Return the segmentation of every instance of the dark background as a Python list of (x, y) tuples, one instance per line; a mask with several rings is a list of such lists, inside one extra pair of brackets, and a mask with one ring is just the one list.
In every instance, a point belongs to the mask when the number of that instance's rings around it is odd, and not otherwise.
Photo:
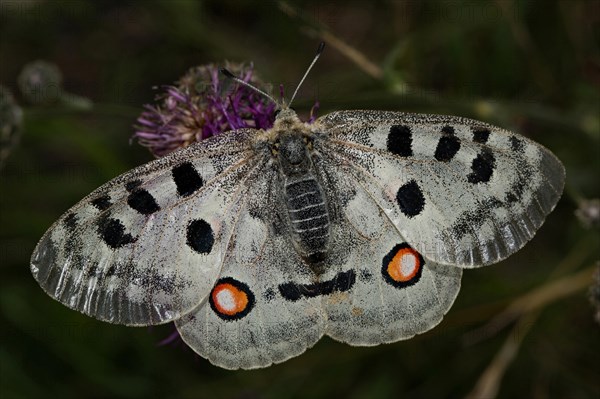
[[(25, 112), (21, 138), (0, 173), (0, 397), (95, 397), (275, 398), (280, 397), (386, 397), (423, 398), (481, 396), (486, 383), (498, 383), (498, 397), (569, 398), (598, 398), (600, 394), (600, 329), (587, 295), (593, 266), (599, 255), (598, 228), (586, 228), (573, 214), (584, 199), (597, 198), (600, 155), (600, 2), (565, 0), (299, 2), (295, 18), (277, 2), (191, 1), (0, 1), (0, 13), (0, 83), (12, 91)], [(568, 174), (565, 194), (535, 238), (520, 252), (498, 265), (464, 272), (462, 293), (439, 327), (409, 341), (369, 348), (354, 348), (325, 338), (304, 354), (282, 364), (256, 371), (225, 371), (196, 356), (182, 344), (156, 345), (172, 332), (173, 327), (130, 328), (102, 323), (70, 310), (46, 296), (29, 273), (29, 257), (40, 235), (68, 208), (105, 181), (153, 158), (145, 148), (129, 143), (136, 117), (155, 95), (152, 86), (172, 83), (191, 66), (224, 61), (254, 61), (257, 73), (267, 82), (285, 84), (289, 95), (306, 68), (322, 36), (329, 45), (301, 91), (295, 107), (305, 115), (316, 99), (321, 103), (320, 115), (339, 109), (362, 108), (452, 114), (475, 118), (520, 132), (551, 149), (564, 163)], [(25, 64), (40, 58), (57, 64), (63, 73), (65, 90), (94, 101), (91, 110), (79, 110), (66, 102), (44, 106), (28, 103), (19, 92), (17, 77)], [(530, 294), (516, 303), (516, 316), (497, 328), (483, 327), (517, 299), (545, 288), (539, 308), (522, 316), (518, 311), (537, 303)], [(350, 60), (356, 51), (372, 66)], [(508, 353), (508, 362), (493, 362), (495, 356)]]

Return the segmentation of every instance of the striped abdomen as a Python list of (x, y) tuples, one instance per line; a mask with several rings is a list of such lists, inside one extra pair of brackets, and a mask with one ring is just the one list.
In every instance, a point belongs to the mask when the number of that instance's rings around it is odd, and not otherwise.
[(323, 190), (314, 176), (308, 174), (299, 178), (286, 182), (284, 188), (286, 204), (289, 216), (290, 228), (295, 246), (299, 253), (309, 264), (314, 265), (324, 260), (327, 254), (329, 234), (329, 216)]

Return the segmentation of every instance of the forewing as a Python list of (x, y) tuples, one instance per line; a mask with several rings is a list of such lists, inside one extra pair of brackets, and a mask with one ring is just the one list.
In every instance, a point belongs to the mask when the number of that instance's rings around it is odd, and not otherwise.
[(214, 364), (229, 369), (252, 369), (279, 363), (302, 353), (317, 342), (325, 332), (325, 317), (319, 297), (302, 297), (299, 287), (309, 286), (315, 282), (315, 276), (298, 255), (289, 240), (285, 224), (282, 220), (277, 188), (274, 184), (277, 178), (275, 168), (266, 167), (258, 183), (252, 186), (240, 211), (239, 221), (234, 230), (231, 248), (226, 257), (223, 269), (207, 300), (193, 312), (176, 321), (177, 328), (183, 339), (194, 351)]
[(314, 123), (314, 130), (323, 133), (325, 139), (314, 142), (320, 151), (352, 167), (353, 175), (386, 214), (396, 228), (411, 246), (431, 261), (465, 267), (476, 267), (497, 262), (517, 251), (532, 237), (556, 204), (563, 190), (565, 174), (562, 164), (551, 152), (533, 141), (505, 130), (478, 121), (448, 116), (407, 114), (381, 111), (343, 111), (326, 115)]
[(64, 214), (43, 236), (32, 255), (31, 268), (34, 277), (48, 294), (69, 307), (104, 321), (129, 325), (146, 325), (163, 323), (173, 320), (190, 311), (205, 298), (218, 276), (243, 200), (244, 189), (253, 176), (257, 176), (263, 161), (255, 156), (249, 146), (249, 139), (255, 130), (247, 129), (224, 134), (181, 150), (137, 168), (118, 177), (96, 190)]
[[(403, 238), (363, 185), (353, 176), (353, 167), (328, 156), (323, 156), (319, 166), (331, 198), (335, 198), (336, 206), (332, 228), (332, 255), (321, 281), (330, 283), (329, 295), (323, 295), (323, 306), (328, 318), (326, 334), (335, 339), (353, 345), (376, 345), (406, 339), (429, 330), (439, 323), (450, 308), (459, 292), (462, 268), (443, 266), (425, 258)], [(347, 258), (340, 255), (344, 252), (348, 253)]]

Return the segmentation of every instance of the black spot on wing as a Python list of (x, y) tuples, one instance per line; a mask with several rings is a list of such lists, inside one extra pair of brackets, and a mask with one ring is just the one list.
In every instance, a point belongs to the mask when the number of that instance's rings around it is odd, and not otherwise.
[(408, 126), (404, 125), (394, 125), (390, 127), (389, 133), (387, 139), (387, 149), (392, 153), (404, 157), (413, 156), (412, 145), (412, 134), (411, 130)]
[(302, 297), (302, 293), (300, 290), (300, 285), (293, 283), (285, 283), (278, 286), (279, 291), (282, 297), (287, 300), (293, 302), (298, 300)]
[(516, 165), (515, 169), (517, 173), (516, 180), (511, 184), (510, 189), (505, 196), (505, 200), (507, 204), (511, 204), (520, 201), (523, 197), (529, 181), (535, 172), (529, 164), (524, 158), (520, 157), (516, 159)]
[(177, 191), (180, 196), (189, 196), (202, 187), (203, 183), (203, 179), (194, 167), (190, 162), (185, 162), (172, 169), (172, 175), (177, 188)]
[(419, 215), (423, 211), (425, 204), (425, 199), (421, 190), (415, 180), (411, 180), (399, 188), (396, 197), (400, 209), (404, 215), (410, 218)]
[(306, 284), (286, 283), (279, 285), (278, 289), (283, 298), (289, 301), (297, 301), (302, 297), (311, 298), (323, 295), (328, 295), (337, 292), (342, 292), (349, 291), (353, 286), (356, 280), (356, 274), (354, 270), (349, 270), (346, 272), (340, 272), (335, 277), (330, 280), (312, 284)]
[(467, 180), (472, 184), (485, 183), (489, 181), (492, 177), (495, 166), (495, 157), (489, 149), (483, 149), (472, 162), (471, 169), (471, 173), (467, 176)]
[(446, 125), (441, 129), (444, 134), (449, 135), (454, 135), (455, 133), (455, 131), (453, 127), (449, 125)]
[(441, 137), (439, 141), (434, 155), (435, 159), (439, 161), (446, 162), (450, 161), (456, 154), (460, 148), (460, 139), (453, 135), (446, 135)]
[(131, 192), (127, 199), (127, 202), (130, 207), (135, 210), (142, 214), (147, 215), (154, 213), (160, 210), (160, 208), (156, 202), (154, 198), (147, 190), (138, 188)]
[(112, 204), (110, 200), (110, 196), (108, 195), (103, 195), (91, 201), (91, 204), (98, 209), (98, 210), (103, 211), (109, 208)]
[(63, 221), (64, 225), (69, 232), (73, 232), (76, 228), (77, 226), (78, 220), (77, 216), (73, 213), (69, 213), (64, 219)]
[(487, 143), (490, 134), (490, 130), (486, 128), (479, 127), (475, 127), (474, 129), (473, 127), (473, 141), (478, 143), (483, 144)]
[(356, 280), (356, 274), (354, 270), (349, 270), (346, 272), (341, 272), (336, 275), (333, 280), (334, 280), (333, 286), (331, 292), (337, 291), (338, 292), (345, 292), (350, 290), (354, 284)]
[(111, 248), (116, 249), (128, 244), (136, 241), (136, 239), (129, 234), (125, 233), (125, 228), (121, 221), (117, 219), (108, 217), (104, 217), (99, 220), (97, 224), (99, 234), (102, 240)]
[(117, 271), (118, 268), (116, 264), (111, 264), (107, 270), (105, 276), (106, 277), (111, 277), (115, 275), (116, 275)]
[(508, 139), (510, 140), (511, 148), (514, 152), (523, 153), (525, 144), (524, 144), (523, 140), (522, 140), (515, 136), (512, 136)]
[(188, 246), (198, 253), (203, 254), (209, 254), (211, 251), (214, 244), (214, 233), (209, 223), (202, 219), (198, 219), (190, 222), (187, 228), (187, 242)]

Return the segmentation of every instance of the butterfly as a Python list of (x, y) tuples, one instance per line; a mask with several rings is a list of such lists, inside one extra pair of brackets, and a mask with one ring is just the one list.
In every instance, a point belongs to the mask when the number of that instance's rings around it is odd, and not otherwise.
[(272, 129), (239, 129), (207, 139), (124, 173), (91, 193), (62, 216), (42, 237), (31, 258), (32, 275), (49, 295), (65, 305), (103, 321), (131, 326), (145, 326), (174, 322), (183, 340), (198, 354), (218, 366), (229, 369), (265, 367), (299, 355), (325, 335), (351, 345), (366, 346), (405, 340), (429, 330), (442, 321), (458, 294), (463, 270), (497, 263), (526, 245), (554, 208), (563, 190), (566, 170), (550, 151), (525, 137), (482, 122), (461, 117), (364, 110), (340, 111), (328, 114), (309, 124), (302, 122), (290, 107), (281, 106)]

